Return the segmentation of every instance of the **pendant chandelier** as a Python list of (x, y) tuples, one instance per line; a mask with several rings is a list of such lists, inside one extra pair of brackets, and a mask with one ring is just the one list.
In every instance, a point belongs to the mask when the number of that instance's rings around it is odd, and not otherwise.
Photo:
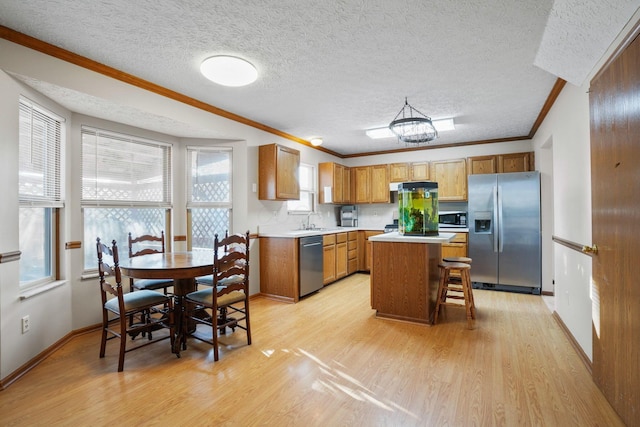
[(406, 97), (405, 104), (393, 121), (389, 124), (389, 128), (393, 134), (397, 136), (398, 140), (408, 144), (417, 144), (429, 142), (437, 138), (438, 134), (432, 122), (431, 118), (423, 114), (408, 104)]

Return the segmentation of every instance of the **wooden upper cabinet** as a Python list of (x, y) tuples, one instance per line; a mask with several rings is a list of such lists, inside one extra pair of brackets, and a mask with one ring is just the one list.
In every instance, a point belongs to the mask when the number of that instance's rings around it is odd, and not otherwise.
[(497, 170), (499, 173), (522, 172), (532, 171), (535, 170), (534, 156), (534, 152), (526, 152), (522, 153), (502, 154), (497, 156)]
[(389, 169), (387, 164), (381, 165), (365, 166), (353, 168), (355, 171), (355, 192), (354, 203), (389, 203), (390, 199), (389, 184)]
[(400, 182), (404, 182), (409, 181), (410, 169), (410, 163), (393, 163), (389, 165), (389, 182), (393, 183)]
[(410, 168), (409, 181), (428, 181), (430, 178), (430, 173), (429, 162), (425, 161), (426, 162), (413, 162), (410, 164)]
[(377, 165), (371, 166), (371, 196), (370, 203), (390, 203), (389, 178), (389, 170), (388, 165), (384, 164), (382, 165)]
[(429, 168), (429, 162), (425, 161), (426, 162), (396, 163), (389, 164), (389, 183), (396, 183), (414, 181), (427, 181), (430, 179)]
[(497, 157), (493, 155), (483, 156), (470, 157), (467, 159), (468, 167), (468, 174), (491, 174), (497, 172)]
[(299, 176), (300, 152), (294, 149), (276, 144), (270, 144), (259, 146), (259, 200), (298, 200), (300, 197)]
[(438, 182), (438, 197), (439, 201), (463, 201), (467, 200), (467, 184), (466, 159), (452, 159), (454, 160), (435, 161), (431, 162), (431, 180)]
[[(349, 168), (339, 164), (331, 162), (327, 162), (318, 164), (319, 203), (350, 203), (350, 186), (351, 184)], [(331, 187), (329, 191), (325, 191), (327, 187)], [(329, 195), (331, 196), (329, 200)]]
[(469, 174), (511, 173), (512, 172), (524, 172), (531, 171), (535, 169), (533, 152), (525, 152), (521, 153), (515, 153), (496, 155), (469, 157), (467, 160)]

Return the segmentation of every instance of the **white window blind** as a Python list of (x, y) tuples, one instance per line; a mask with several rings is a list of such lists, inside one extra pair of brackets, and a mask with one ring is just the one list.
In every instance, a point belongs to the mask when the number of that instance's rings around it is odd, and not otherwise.
[(19, 195), (20, 205), (24, 207), (63, 207), (63, 202), (61, 191), (61, 161), (62, 119), (25, 98), (21, 98), (19, 102)]
[(82, 131), (82, 206), (142, 206), (171, 207), (171, 146), (168, 144), (83, 126)]

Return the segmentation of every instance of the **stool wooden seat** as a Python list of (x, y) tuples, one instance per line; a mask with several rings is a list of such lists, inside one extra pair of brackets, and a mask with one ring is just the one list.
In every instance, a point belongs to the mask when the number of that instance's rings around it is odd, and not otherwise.
[[(440, 280), (438, 289), (438, 293), (433, 322), (435, 325), (437, 322), (441, 306), (448, 306), (465, 307), (467, 318), (467, 327), (473, 330), (473, 321), (476, 317), (475, 306), (470, 277), (470, 264), (461, 262), (453, 262), (443, 261), (439, 263)], [(451, 272), (459, 273), (460, 279), (456, 280), (451, 277)], [(454, 302), (462, 300), (465, 303)]]
[(472, 259), (468, 257), (458, 256), (460, 257), (447, 257), (443, 258), (443, 261), (448, 262), (459, 262), (463, 263), (470, 264), (472, 263)]

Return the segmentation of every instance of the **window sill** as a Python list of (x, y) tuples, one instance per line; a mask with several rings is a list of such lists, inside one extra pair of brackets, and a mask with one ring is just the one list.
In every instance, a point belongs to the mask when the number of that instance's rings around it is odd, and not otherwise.
[(19, 299), (22, 300), (28, 299), (35, 296), (61, 286), (68, 282), (65, 280), (57, 280), (59, 281), (50, 282), (45, 284), (32, 287), (21, 291), (19, 295)]

